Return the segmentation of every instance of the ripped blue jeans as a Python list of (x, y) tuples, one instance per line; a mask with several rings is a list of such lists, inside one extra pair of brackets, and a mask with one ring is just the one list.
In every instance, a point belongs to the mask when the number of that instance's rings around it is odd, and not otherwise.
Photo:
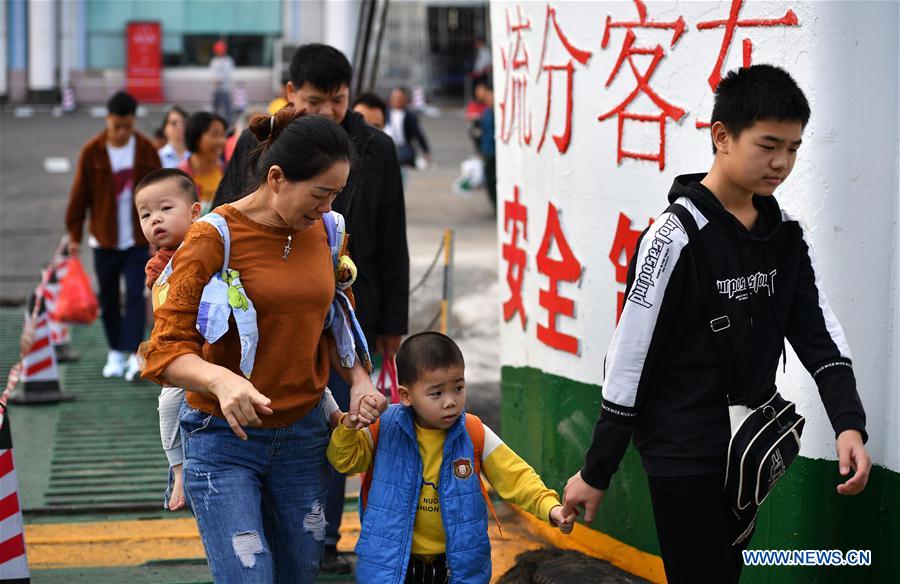
[(321, 403), (303, 418), (289, 426), (271, 429), (245, 428), (249, 438), (245, 443), (234, 435), (225, 420), (185, 405), (181, 409), (180, 420), (184, 450), (184, 477), (186, 493), (197, 521), (214, 582), (314, 584), (322, 560), (326, 526), (324, 510), (331, 473), (325, 454), (331, 431)]

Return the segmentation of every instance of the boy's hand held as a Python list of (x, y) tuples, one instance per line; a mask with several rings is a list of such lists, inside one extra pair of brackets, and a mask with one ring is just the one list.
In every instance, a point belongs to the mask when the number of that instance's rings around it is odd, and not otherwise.
[[(371, 380), (368, 376), (364, 376), (361, 382), (353, 384), (350, 391), (350, 397), (349, 420), (358, 429), (365, 427), (372, 424), (388, 406), (386, 397), (376, 390), (372, 384)], [(364, 399), (368, 402), (364, 407), (363, 402)]]
[(580, 512), (578, 507), (583, 506), (585, 510), (584, 520), (587, 524), (593, 521), (596, 511), (600, 504), (604, 495), (605, 491), (594, 488), (587, 484), (578, 472), (570, 478), (564, 490), (562, 512), (565, 517), (570, 517), (577, 516)]
[(559, 529), (562, 533), (567, 535), (571, 533), (574, 527), (575, 514), (566, 516), (563, 511), (563, 506), (559, 505), (550, 510), (550, 522)]
[(855, 495), (863, 491), (866, 486), (871, 466), (871, 461), (862, 441), (862, 435), (856, 430), (844, 430), (838, 437), (836, 443), (836, 449), (839, 461), (839, 471), (842, 476), (848, 476), (852, 468), (855, 474), (847, 481), (837, 486), (838, 493), (844, 495)]

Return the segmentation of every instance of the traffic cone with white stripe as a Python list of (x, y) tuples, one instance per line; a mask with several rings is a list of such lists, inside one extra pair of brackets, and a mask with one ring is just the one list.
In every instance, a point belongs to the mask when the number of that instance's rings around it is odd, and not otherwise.
[(18, 483), (14, 465), (9, 413), (5, 412), (0, 429), (0, 584), (30, 584), (30, 577), (26, 555), (23, 518), (18, 493)]
[(15, 390), (10, 393), (9, 401), (15, 403), (48, 403), (71, 399), (71, 396), (63, 392), (60, 383), (55, 351), (52, 344), (49, 317), (46, 311), (42, 310), (35, 318), (34, 325), (34, 342), (22, 361), (21, 381)]
[(75, 362), (81, 357), (71, 346), (71, 335), (69, 325), (52, 319), (61, 288), (61, 282), (67, 273), (68, 267), (65, 256), (58, 256), (52, 264), (46, 268), (47, 272), (38, 290), (44, 301), (44, 307), (51, 316), (49, 322), (51, 333), (51, 341), (54, 347), (58, 363)]

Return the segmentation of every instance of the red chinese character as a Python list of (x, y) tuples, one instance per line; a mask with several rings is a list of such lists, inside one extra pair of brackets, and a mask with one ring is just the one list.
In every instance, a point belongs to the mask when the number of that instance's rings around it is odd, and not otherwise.
[[(614, 115), (618, 115), (618, 127), (617, 162), (621, 163), (623, 158), (633, 158), (642, 160), (657, 161), (661, 171), (665, 166), (665, 150), (666, 122), (669, 117), (676, 121), (684, 117), (684, 110), (666, 101), (654, 91), (650, 85), (650, 80), (665, 54), (663, 47), (659, 44), (651, 48), (635, 46), (636, 36), (633, 29), (671, 29), (673, 33), (669, 48), (673, 48), (685, 30), (685, 21), (680, 15), (674, 22), (658, 22), (648, 20), (646, 7), (641, 0), (634, 0), (639, 17), (637, 22), (613, 22), (611, 16), (607, 16), (606, 26), (601, 46), (605, 49), (608, 46), (611, 28), (625, 28), (627, 31), (624, 44), (615, 66), (605, 85), (609, 87), (627, 60), (637, 82), (637, 86), (619, 106), (598, 117), (599, 121), (605, 121)], [(624, 125), (626, 119), (642, 123), (654, 123), (659, 125), (660, 133), (660, 145), (657, 153), (630, 152), (622, 148)], [(657, 107), (660, 113), (652, 114), (627, 112), (627, 107), (643, 92)], [(634, 59), (634, 55), (643, 55), (652, 56), (652, 60), (643, 74), (639, 71)]]
[(510, 242), (502, 245), (502, 255), (507, 264), (507, 272), (506, 277), (510, 291), (510, 298), (503, 303), (503, 313), (505, 321), (510, 321), (518, 312), (523, 331), (525, 330), (527, 317), (522, 297), (522, 288), (527, 258), (525, 249), (519, 246), (520, 226), (522, 239), (527, 241), (527, 207), (520, 202), (519, 197), (520, 192), (519, 187), (514, 186), (514, 201), (505, 201), (504, 206), (504, 228), (507, 233), (511, 233)]
[[(620, 211), (616, 232), (609, 256), (610, 260), (615, 265), (616, 282), (623, 285), (627, 283), (628, 266), (636, 250), (637, 243), (640, 237), (641, 230), (635, 230), (631, 228), (632, 220)], [(623, 308), (624, 298), (624, 291), (619, 291), (617, 295), (617, 301), (616, 322), (618, 323)], [(653, 223), (651, 218), (648, 225)]]
[[(728, 20), (716, 20), (698, 23), (697, 28), (702, 31), (722, 27), (726, 29), (714, 69), (708, 79), (710, 87), (714, 93), (722, 77), (722, 71), (736, 28), (741, 27), (760, 27), (799, 26), (799, 22), (795, 13), (789, 9), (784, 16), (778, 19), (751, 19), (739, 20), (739, 16), (744, 0), (732, 0)], [(752, 41), (748, 38), (743, 40), (743, 67), (749, 67), (752, 63)], [(697, 120), (696, 128), (710, 127), (710, 123)]]
[[(566, 114), (565, 129), (562, 135), (553, 135), (553, 139), (560, 153), (566, 153), (571, 137), (571, 125), (573, 101), (574, 61), (586, 66), (593, 52), (581, 50), (572, 45), (558, 23), (555, 9), (548, 5), (547, 9), (540, 65), (537, 79), (539, 83), (542, 71), (547, 71), (548, 75), (547, 102), (543, 131), (537, 149), (538, 153), (542, 150), (548, 130), (552, 108), (553, 72), (565, 72), (567, 85), (566, 94)], [(549, 28), (551, 21), (557, 36), (571, 57), (564, 64), (545, 64), (547, 49)]]
[(507, 36), (515, 34), (515, 41), (510, 41), (507, 48), (501, 47), (502, 66), (505, 73), (504, 90), (504, 96), (499, 105), (501, 116), (500, 138), (502, 142), (508, 144), (514, 130), (518, 129), (518, 139), (520, 144), (530, 145), (532, 138), (532, 131), (530, 114), (526, 111), (529, 57), (528, 51), (523, 41), (523, 31), (531, 31), (531, 25), (530, 20), (523, 20), (521, 7), (517, 5), (516, 10), (518, 20), (516, 24), (511, 24), (509, 10), (506, 11)]
[[(575, 317), (575, 300), (561, 296), (558, 288), (560, 282), (577, 282), (581, 279), (582, 266), (569, 247), (559, 221), (557, 208), (551, 203), (548, 208), (547, 221), (543, 238), (537, 257), (537, 265), (540, 273), (547, 276), (549, 280), (547, 289), (541, 289), (539, 295), (539, 304), (548, 311), (548, 326), (537, 325), (537, 336), (540, 341), (549, 346), (562, 351), (577, 354), (579, 349), (579, 341), (576, 337), (560, 332), (557, 328), (557, 316)], [(554, 241), (562, 259), (557, 260), (550, 258), (550, 251)]]

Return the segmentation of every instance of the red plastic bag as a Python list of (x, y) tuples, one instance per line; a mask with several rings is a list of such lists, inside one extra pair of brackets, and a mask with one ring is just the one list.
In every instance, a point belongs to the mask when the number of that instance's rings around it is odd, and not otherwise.
[(399, 389), (399, 384), (397, 378), (396, 365), (393, 359), (389, 360), (384, 359), (382, 366), (376, 385), (377, 390), (389, 398), (391, 404), (395, 404), (400, 402)]
[(71, 257), (65, 260), (67, 271), (61, 282), (59, 295), (54, 312), (51, 316), (55, 321), (79, 324), (92, 324), (96, 319), (99, 312), (98, 302), (82, 264), (77, 257)]

